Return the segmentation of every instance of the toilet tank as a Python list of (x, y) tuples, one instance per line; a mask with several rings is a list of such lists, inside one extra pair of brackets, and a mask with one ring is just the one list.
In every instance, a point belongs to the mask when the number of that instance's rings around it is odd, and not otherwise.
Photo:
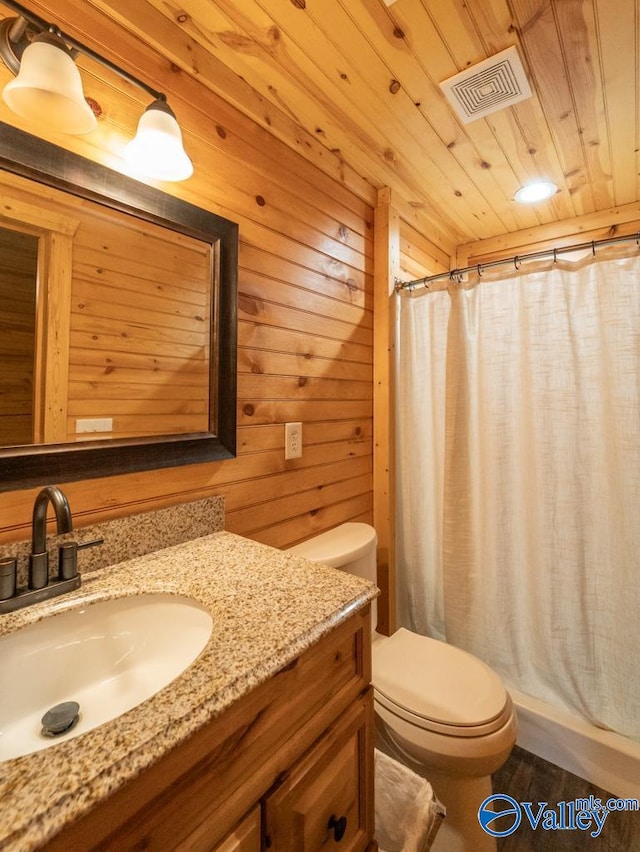
[(376, 553), (377, 535), (374, 527), (363, 523), (349, 522), (322, 533), (292, 547), (289, 551), (315, 562), (321, 562), (330, 566), (364, 578), (376, 583)]
[[(348, 522), (311, 538), (289, 549), (290, 552), (303, 557), (313, 562), (320, 562), (330, 566), (364, 578), (376, 584), (376, 555), (377, 535), (375, 529), (367, 524), (356, 522)], [(377, 600), (372, 602), (372, 628), (374, 631), (377, 624)]]

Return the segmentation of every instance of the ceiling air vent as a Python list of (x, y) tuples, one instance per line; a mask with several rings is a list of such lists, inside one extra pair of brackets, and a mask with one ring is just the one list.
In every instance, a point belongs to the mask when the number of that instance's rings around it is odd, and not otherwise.
[(462, 122), (466, 124), (530, 97), (532, 93), (516, 47), (512, 46), (493, 56), (440, 83), (442, 90)]

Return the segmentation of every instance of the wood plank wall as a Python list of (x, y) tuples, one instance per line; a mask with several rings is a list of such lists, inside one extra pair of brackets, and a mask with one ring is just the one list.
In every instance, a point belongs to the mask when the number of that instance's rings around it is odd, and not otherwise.
[[(334, 157), (337, 180), (294, 153), (227, 104), (163, 60), (85, 3), (62, 2), (29, 4), (32, 9), (98, 49), (146, 69), (146, 79), (166, 92), (183, 130), (185, 146), (194, 160), (195, 176), (184, 184), (165, 187), (171, 192), (240, 223), (238, 390), (238, 458), (229, 461), (70, 483), (64, 486), (78, 525), (216, 494), (226, 497), (227, 529), (281, 547), (347, 520), (372, 521), (373, 266), (373, 190)], [(107, 164), (113, 164), (145, 105), (145, 96), (106, 71), (94, 72), (84, 92), (100, 101), (103, 112), (98, 130), (86, 138), (58, 137), (56, 143)], [(34, 489), (0, 494), (0, 542), (28, 537)], [(302, 421), (304, 455), (298, 460), (284, 460), (284, 422)], [(0, 105), (0, 119), (26, 130), (34, 130)]]
[(450, 270), (453, 264), (453, 257), (432, 242), (427, 235), (422, 233), (411, 223), (401, 217), (400, 222), (400, 278), (403, 282)]
[(560, 248), (586, 242), (629, 235), (640, 234), (640, 205), (635, 202), (598, 213), (587, 214), (555, 223), (458, 246), (455, 266), (461, 268), (487, 262), (504, 257), (511, 257), (529, 252), (544, 250), (556, 247)]

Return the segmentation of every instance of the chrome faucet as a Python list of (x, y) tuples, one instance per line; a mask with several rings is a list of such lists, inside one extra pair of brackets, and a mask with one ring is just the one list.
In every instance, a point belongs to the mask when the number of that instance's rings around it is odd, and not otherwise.
[(33, 590), (44, 588), (49, 583), (48, 553), (46, 547), (46, 534), (47, 510), (49, 503), (54, 507), (58, 535), (73, 531), (72, 516), (68, 500), (62, 491), (56, 486), (47, 486), (38, 493), (34, 503), (32, 521), (32, 545), (29, 563), (29, 588)]

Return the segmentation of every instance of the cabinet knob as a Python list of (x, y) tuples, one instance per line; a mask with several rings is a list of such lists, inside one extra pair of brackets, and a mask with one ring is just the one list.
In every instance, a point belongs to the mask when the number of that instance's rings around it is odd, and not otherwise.
[(333, 813), (328, 822), (328, 829), (333, 830), (335, 842), (340, 842), (343, 838), (346, 832), (347, 826), (347, 816), (342, 816), (338, 818)]

